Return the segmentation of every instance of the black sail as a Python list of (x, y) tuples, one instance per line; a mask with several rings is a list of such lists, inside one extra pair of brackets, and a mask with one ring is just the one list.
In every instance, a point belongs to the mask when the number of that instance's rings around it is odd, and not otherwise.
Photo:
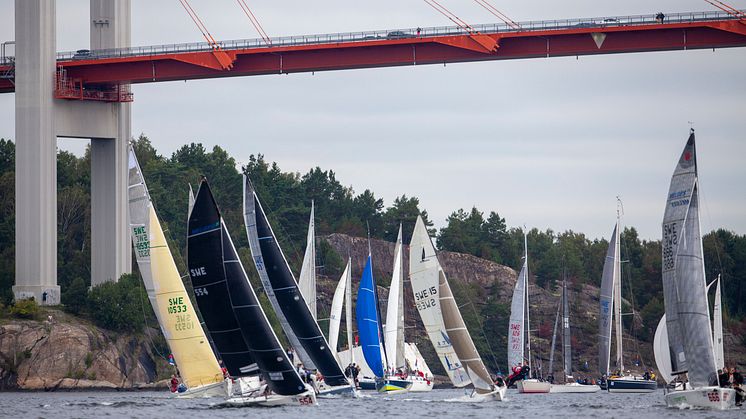
[(254, 262), (269, 298), (276, 310), (286, 333), (292, 342), (296, 338), (302, 348), (296, 348), (299, 354), (307, 355), (318, 370), (324, 377), (324, 381), (331, 386), (350, 385), (343, 372), (300, 292), (296, 281), (269, 224), (265, 214), (248, 178), (244, 177), (244, 216), (251, 250)]
[(207, 182), (202, 180), (188, 224), (188, 265), (196, 301), (221, 359), (232, 376), (243, 376), (261, 374), (272, 391), (281, 395), (294, 395), (305, 391), (305, 386), (283, 350), (262, 309), (240, 261)]

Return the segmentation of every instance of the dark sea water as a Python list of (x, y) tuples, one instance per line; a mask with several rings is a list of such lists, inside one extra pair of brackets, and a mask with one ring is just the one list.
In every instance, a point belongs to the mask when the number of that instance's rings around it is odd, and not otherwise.
[(604, 392), (593, 394), (561, 394), (523, 395), (509, 389), (507, 401), (480, 403), (459, 402), (464, 393), (460, 390), (434, 390), (428, 393), (413, 393), (388, 396), (366, 391), (360, 399), (320, 399), (317, 407), (243, 408), (225, 407), (219, 399), (199, 399), (185, 400), (175, 399), (161, 392), (51, 392), (0, 393), (0, 418), (168, 418), (179, 419), (209, 417), (214, 418), (293, 418), (312, 419), (347, 418), (351, 419), (408, 417), (415, 418), (594, 418), (746, 418), (746, 409), (723, 412), (680, 410), (667, 409), (664, 404), (662, 391), (650, 394), (611, 394)]

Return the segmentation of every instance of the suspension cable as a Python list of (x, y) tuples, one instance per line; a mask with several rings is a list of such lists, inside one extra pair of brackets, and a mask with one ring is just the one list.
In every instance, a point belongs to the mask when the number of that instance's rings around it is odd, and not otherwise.
[(191, 6), (187, 0), (179, 0), (179, 1), (204, 37), (207, 42), (213, 49), (220, 50), (218, 43), (212, 36), (201, 19), (199, 17), (195, 11)]
[(236, 0), (241, 8), (267, 46), (273, 46), (270, 38), (262, 26), (259, 21), (244, 0)]
[(519, 30), (522, 29), (519, 24), (497, 9), (491, 4), (486, 0), (473, 0), (477, 3), (484, 8), (489, 12), (501, 20), (507, 25), (513, 29)]

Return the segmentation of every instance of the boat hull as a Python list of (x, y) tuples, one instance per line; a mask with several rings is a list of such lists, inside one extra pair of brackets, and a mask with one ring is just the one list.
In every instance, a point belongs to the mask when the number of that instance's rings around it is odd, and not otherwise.
[(649, 393), (657, 390), (657, 382), (653, 380), (646, 380), (633, 377), (623, 377), (619, 378), (607, 379), (607, 391), (613, 393)]
[(265, 407), (292, 406), (313, 406), (317, 405), (316, 395), (313, 389), (307, 386), (307, 391), (296, 395), (287, 395), (289, 396), (274, 394), (265, 395), (257, 394), (257, 395), (233, 397), (226, 399), (226, 404), (235, 407), (252, 407), (250, 406)]
[(427, 380), (421, 377), (414, 377), (409, 380), (412, 384), (408, 391), (413, 392), (428, 392), (432, 390), (434, 384), (432, 380)]
[(224, 397), (228, 396), (229, 380), (224, 380), (219, 382), (197, 387), (187, 389), (185, 392), (179, 393), (175, 393), (175, 397), (180, 399), (199, 398)]
[(343, 386), (334, 386), (336, 387), (322, 386), (320, 387), (318, 397), (339, 396), (354, 397), (352, 398), (358, 397), (359, 394), (355, 388), (349, 385), (345, 385)]
[(358, 383), (359, 388), (362, 390), (376, 390), (376, 384), (375, 380), (370, 379), (366, 378), (361, 378)]
[(698, 409), (725, 410), (734, 408), (736, 395), (734, 389), (715, 387), (703, 387), (698, 389), (684, 390), (677, 390), (669, 392), (665, 396), (666, 405), (670, 408), (688, 409)]
[(551, 389), (551, 385), (550, 383), (532, 379), (527, 380), (521, 380), (516, 383), (517, 388), (520, 393), (532, 394), (536, 394), (549, 393)]
[(411, 387), (413, 383), (410, 381), (405, 379), (387, 378), (381, 380), (377, 380), (375, 384), (376, 390), (380, 393), (395, 394), (408, 392)]
[(597, 385), (587, 385), (575, 383), (570, 383), (566, 384), (553, 384), (550, 389), (550, 393), (594, 393), (599, 391), (602, 389)]
[(476, 391), (471, 394), (470, 397), (474, 402), (482, 402), (499, 401), (503, 401), (505, 398), (507, 390), (507, 386), (500, 386), (502, 387), (497, 387), (495, 391), (489, 393), (483, 394), (477, 393)]

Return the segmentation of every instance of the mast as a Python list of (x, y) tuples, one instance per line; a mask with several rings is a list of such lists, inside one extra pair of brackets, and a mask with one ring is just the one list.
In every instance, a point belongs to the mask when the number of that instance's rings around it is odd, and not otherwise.
[(524, 278), (525, 300), (526, 326), (525, 324), (527, 340), (526, 347), (527, 349), (528, 363), (530, 374), (535, 374), (532, 369), (531, 340), (530, 322), (529, 291), (529, 283), (528, 281), (529, 275), (527, 245), (527, 235), (525, 225), (524, 228), (524, 262), (525, 274)]
[(563, 348), (564, 370), (566, 381), (572, 378), (572, 358), (571, 337), (571, 333), (569, 321), (569, 306), (567, 290), (567, 281), (566, 274), (563, 268), (563, 286), (562, 293), (563, 315)]
[(623, 373), (624, 369), (623, 360), (623, 334), (622, 323), (621, 300), (621, 270), (620, 249), (621, 245), (620, 238), (620, 208), (618, 204), (617, 213), (617, 223), (615, 231), (615, 242), (618, 244), (615, 246), (613, 280), (613, 300), (615, 321), (617, 368)]

